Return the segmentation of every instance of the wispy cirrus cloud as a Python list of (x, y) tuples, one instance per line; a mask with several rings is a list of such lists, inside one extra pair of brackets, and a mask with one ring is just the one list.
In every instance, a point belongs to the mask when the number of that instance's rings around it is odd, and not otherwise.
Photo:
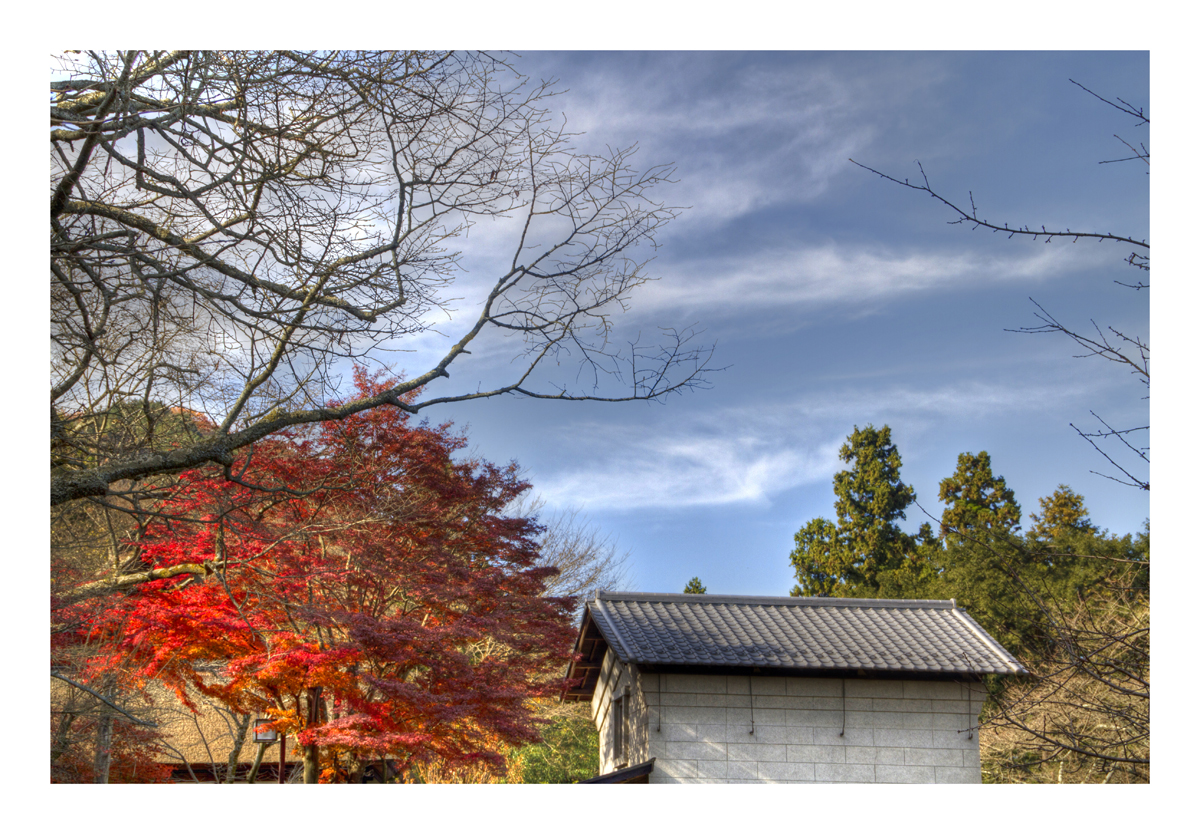
[(892, 386), (881, 390), (848, 389), (822, 393), (773, 404), (725, 408), (677, 423), (640, 423), (636, 430), (613, 424), (572, 425), (572, 445), (577, 451), (569, 466), (539, 473), (539, 491), (551, 506), (584, 506), (590, 511), (625, 511), (651, 509), (680, 509), (770, 501), (781, 492), (810, 483), (826, 483), (842, 466), (836, 455), (847, 434), (846, 414), (855, 414), (858, 424), (902, 423), (908, 435), (916, 436), (983, 417), (1034, 411), (1081, 395), (1077, 385), (1011, 386), (974, 382), (930, 388)]
[(734, 437), (701, 433), (693, 435), (681, 434), (668, 438), (642, 438), (616, 450), (603, 464), (594, 463), (586, 469), (552, 474), (541, 482), (538, 490), (551, 506), (584, 506), (591, 510), (621, 510), (696, 507), (768, 500), (773, 493), (807, 482), (819, 481), (823, 473), (833, 472), (838, 442), (815, 448), (779, 448), (777, 444), (768, 444), (766, 438), (750, 436)]
[[(885, 309), (888, 302), (906, 297), (937, 300), (951, 294), (1008, 285), (1032, 287), (1072, 273), (1108, 263), (1112, 255), (1100, 249), (1065, 246), (1007, 246), (946, 251), (830, 242), (708, 258), (686, 258), (654, 263), (660, 278), (634, 290), (628, 315), (615, 316), (619, 343), (643, 326), (685, 325), (696, 320), (719, 331), (730, 326), (744, 332), (752, 328), (791, 329), (816, 317), (833, 315), (844, 320), (867, 316)], [(487, 293), (481, 286), (473, 298), (467, 293), (428, 315), (429, 330), (406, 337), (395, 354), (377, 353), (374, 359), (417, 373), (435, 364), (470, 327), (479, 313), (477, 298)], [(438, 384), (441, 394), (491, 388), (517, 379), (524, 354), (517, 339), (486, 331), (470, 355), (456, 362), (452, 384)], [(754, 486), (741, 482), (728, 486), (729, 494), (754, 494)], [(579, 355), (556, 357), (575, 371)], [(560, 382), (578, 385), (569, 372)], [(467, 275), (467, 284), (480, 278)]]
[(746, 255), (675, 262), (662, 266), (662, 278), (638, 290), (635, 309), (647, 314), (668, 310), (715, 315), (737, 315), (758, 309), (775, 309), (797, 305), (874, 304), (897, 296), (983, 288), (991, 284), (1040, 282), (1102, 262), (1107, 253), (1071, 251), (1065, 247), (1010, 247), (996, 254), (976, 249), (942, 252), (828, 243)]
[[(889, 69), (886, 60), (838, 67), (815, 56), (687, 52), (664, 54), (631, 54), (618, 61), (595, 61), (581, 55), (564, 59), (573, 66), (571, 89), (561, 103), (570, 118), (567, 128), (582, 132), (577, 145), (586, 152), (638, 144), (637, 165), (675, 163), (680, 184), (661, 195), (673, 204), (689, 206), (688, 223), (694, 225), (724, 224), (739, 215), (780, 205), (813, 202), (827, 192), (838, 176), (850, 173), (847, 158), (861, 153), (887, 129), (879, 115), (923, 97), (947, 75), (935, 62), (909, 62), (903, 74)], [(553, 57), (546, 70), (556, 71)]]

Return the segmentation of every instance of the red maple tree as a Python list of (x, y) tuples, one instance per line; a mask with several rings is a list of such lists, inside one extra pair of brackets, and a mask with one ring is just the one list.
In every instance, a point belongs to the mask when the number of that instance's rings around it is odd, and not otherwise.
[[(386, 408), (261, 442), (226, 474), (184, 473), (172, 504), (143, 530), (137, 546), (146, 569), (185, 567), (189, 572), (141, 584), (122, 600), (84, 601), (89, 640), (104, 634), (111, 649), (96, 660), (96, 675), (115, 664), (173, 687), (186, 704), (190, 686), (242, 713), (268, 713), (276, 727), (304, 744), (306, 781), (314, 781), (321, 751), (327, 765), (340, 754), (360, 761), (390, 758), (403, 770), (420, 763), (503, 766), (500, 748), (539, 740), (530, 699), (557, 691), (556, 673), (570, 656), (572, 600), (542, 596), (552, 569), (537, 566), (536, 521), (504, 514), (505, 506), (528, 488), (514, 463), (504, 467), (458, 456), (467, 441), (448, 426), (412, 425), (402, 408)], [(355, 372), (359, 397), (395, 383)]]

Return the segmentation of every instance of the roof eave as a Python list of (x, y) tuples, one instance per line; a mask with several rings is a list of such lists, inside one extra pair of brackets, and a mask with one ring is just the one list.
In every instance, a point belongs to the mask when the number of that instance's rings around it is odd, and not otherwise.
[(588, 607), (585, 606), (572, 660), (567, 667), (564, 680), (577, 679), (581, 681), (578, 686), (565, 690), (560, 697), (560, 701), (577, 701), (592, 700), (599, 678), (600, 668), (608, 647), (608, 640)]

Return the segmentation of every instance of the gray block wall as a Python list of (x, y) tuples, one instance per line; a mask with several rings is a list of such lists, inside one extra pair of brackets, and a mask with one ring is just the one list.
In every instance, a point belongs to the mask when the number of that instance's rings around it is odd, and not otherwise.
[[(613, 652), (607, 652), (603, 661), (600, 675), (592, 701), (592, 718), (599, 731), (599, 773), (607, 773), (624, 766), (637, 764), (647, 761), (652, 755), (648, 750), (648, 704), (645, 698), (641, 675), (635, 667), (617, 661)], [(628, 687), (630, 695), (626, 703), (627, 761), (615, 761), (613, 753), (614, 735), (611, 720), (612, 697), (622, 695)]]
[[(614, 685), (633, 680), (634, 699), (645, 707), (630, 714), (639, 741), (632, 764), (656, 757), (651, 783), (876, 782), (901, 783), (980, 783), (980, 759), (976, 724), (985, 694), (980, 683), (706, 675), (638, 674), (615, 667), (608, 677)], [(611, 744), (611, 728), (600, 721), (601, 773), (614, 769), (604, 747)], [(606, 700), (598, 686), (594, 710)]]

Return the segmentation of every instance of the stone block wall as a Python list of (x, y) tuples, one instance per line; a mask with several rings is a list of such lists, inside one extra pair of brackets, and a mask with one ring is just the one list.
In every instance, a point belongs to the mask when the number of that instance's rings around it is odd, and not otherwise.
[[(592, 718), (599, 731), (599, 773), (607, 773), (627, 765), (634, 765), (647, 761), (651, 755), (648, 751), (648, 706), (639, 674), (636, 668), (616, 660), (614, 652), (606, 652), (595, 692), (592, 701)], [(628, 692), (625, 705), (627, 758), (623, 761), (616, 761), (613, 750), (614, 734), (612, 723), (612, 699)]]
[[(651, 783), (876, 782), (905, 783), (980, 783), (980, 759), (976, 724), (985, 693), (981, 684), (950, 682), (716, 675), (631, 675), (645, 708), (630, 716), (633, 724), (644, 722), (645, 754), (630, 764), (656, 757)], [(604, 760), (605, 727), (601, 725), (601, 772), (609, 772)]]

